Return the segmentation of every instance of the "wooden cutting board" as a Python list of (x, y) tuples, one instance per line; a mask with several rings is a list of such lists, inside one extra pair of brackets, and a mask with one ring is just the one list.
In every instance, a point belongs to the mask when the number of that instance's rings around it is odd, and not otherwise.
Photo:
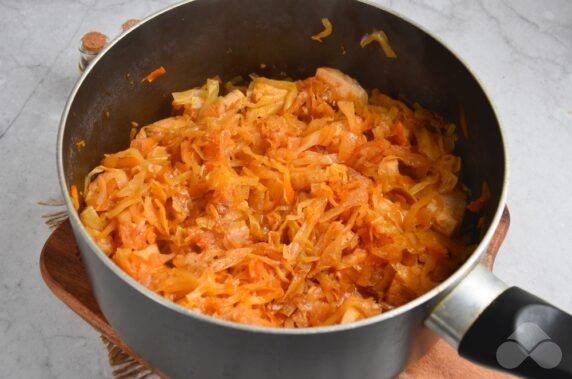
[[(102, 338), (108, 349), (114, 377), (123, 379), (134, 378), (141, 378), (154, 374), (160, 377), (166, 377), (154, 369), (123, 342), (112, 327), (108, 324), (95, 299), (68, 220), (55, 230), (45, 243), (40, 258), (40, 268), (43, 279), (52, 292), (64, 303), (96, 330), (102, 334)], [(508, 375), (498, 373), (476, 366), (460, 358), (455, 350), (441, 340), (435, 346), (428, 354), (405, 371), (399, 375), (399, 379), (426, 379), (452, 378), (474, 379), (481, 378), (509, 378)], [(510, 222), (509, 211), (505, 209), (497, 230), (489, 246), (484, 262), (491, 269), (499, 249), (507, 233)]]

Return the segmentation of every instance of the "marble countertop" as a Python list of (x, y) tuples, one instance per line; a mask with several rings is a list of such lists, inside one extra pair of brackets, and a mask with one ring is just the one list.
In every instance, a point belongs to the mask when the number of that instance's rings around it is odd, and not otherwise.
[[(55, 298), (45, 286), (39, 274), (38, 258), (42, 245), (50, 233), (40, 217), (48, 211), (36, 202), (60, 196), (56, 173), (55, 146), (58, 122), (67, 97), (78, 76), (78, 40), (88, 30), (99, 30), (112, 37), (119, 33), (121, 23), (130, 18), (141, 18), (174, 1), (128, 0), (0, 0), (0, 194), (0, 238), (2, 242), (0, 272), (0, 378), (101, 378), (110, 376), (106, 354), (97, 334)], [(572, 184), (572, 47), (572, 3), (568, 0), (484, 0), (465, 2), (450, 0), (380, 0), (381, 4), (387, 5), (432, 31), (454, 50), (460, 54), (481, 80), (496, 106), (505, 130), (509, 150), (510, 172), (509, 202), (512, 218), (510, 231), (497, 262), (495, 272), (505, 281), (525, 288), (571, 312), (570, 279), (572, 272), (572, 198), (568, 185)]]

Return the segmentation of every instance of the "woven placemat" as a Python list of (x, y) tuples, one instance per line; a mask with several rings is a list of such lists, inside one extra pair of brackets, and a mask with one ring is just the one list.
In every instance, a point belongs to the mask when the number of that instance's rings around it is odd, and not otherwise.
[(101, 339), (108, 351), (108, 360), (112, 370), (112, 376), (116, 379), (133, 379), (156, 378), (160, 378), (160, 376), (155, 374), (154, 372), (140, 364), (140, 363), (108, 339), (103, 335), (101, 335)]

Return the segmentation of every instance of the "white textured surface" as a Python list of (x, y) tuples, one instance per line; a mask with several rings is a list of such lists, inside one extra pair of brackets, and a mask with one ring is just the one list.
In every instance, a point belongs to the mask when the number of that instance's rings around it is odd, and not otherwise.
[[(119, 32), (120, 24), (128, 18), (144, 16), (174, 1), (126, 0), (64, 0), (44, 1), (0, 0), (0, 239), (2, 243), (0, 269), (0, 378), (100, 378), (109, 376), (104, 350), (97, 334), (57, 300), (44, 285), (39, 275), (38, 258), (41, 247), (49, 233), (39, 217), (47, 211), (39, 207), (35, 202), (59, 196), (55, 160), (55, 144), (58, 121), (66, 99), (77, 77), (77, 41), (85, 31), (98, 30), (112, 36)], [(479, 77), (496, 106), (505, 129), (511, 166), (509, 200), (512, 217), (511, 229), (497, 262), (496, 272), (506, 282), (522, 286), (571, 312), (570, 279), (572, 272), (572, 234), (571, 230), (572, 198), (568, 185), (572, 184), (570, 153), (572, 146), (572, 3), (568, 0), (461, 1), (457, 0), (395, 1), (380, 1), (432, 31), (461, 56)]]

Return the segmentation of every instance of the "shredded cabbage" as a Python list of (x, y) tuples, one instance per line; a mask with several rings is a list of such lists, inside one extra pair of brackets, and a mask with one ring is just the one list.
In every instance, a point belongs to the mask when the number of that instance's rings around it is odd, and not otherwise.
[[(414, 109), (375, 90), (369, 95), (355, 80), (332, 68), (320, 68), (313, 77), (294, 82), (255, 77), (245, 90), (231, 85), (225, 96), (219, 93), (219, 81), (209, 79), (203, 87), (173, 94), (174, 116), (141, 128), (127, 150), (108, 155), (87, 177), (81, 221), (97, 243), (123, 270), (150, 289), (188, 309), (235, 322), (276, 327), (305, 327), (352, 322), (384, 312), (422, 295), (450, 275), (465, 259), (470, 249), (458, 242), (457, 233), (467, 205), (467, 195), (459, 180), (461, 161), (453, 152), (456, 130), (439, 116), (418, 106)], [(485, 200), (487, 188), (483, 188), (483, 196), (468, 208), (475, 211)]]

